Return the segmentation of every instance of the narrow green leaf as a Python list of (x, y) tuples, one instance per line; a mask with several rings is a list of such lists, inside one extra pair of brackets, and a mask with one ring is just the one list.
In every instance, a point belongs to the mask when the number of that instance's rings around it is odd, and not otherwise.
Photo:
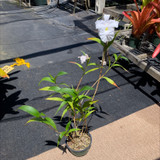
[(62, 121), (62, 119), (66, 113), (69, 109), (69, 107), (66, 107), (62, 114), (61, 119)]
[(84, 103), (82, 109), (83, 107), (83, 109), (92, 105), (93, 104), (97, 103), (99, 101), (87, 101), (85, 102)]
[(129, 59), (127, 57), (120, 55), (119, 54), (118, 59), (123, 59), (129, 62)]
[(122, 66), (123, 65), (118, 64), (114, 64), (111, 66), (116, 67), (120, 67), (127, 72), (129, 71)]
[(93, 90), (95, 89), (89, 86), (83, 86), (80, 90), (79, 92), (82, 92), (88, 90)]
[(68, 131), (71, 123), (71, 121), (69, 121), (66, 126), (65, 130)]
[(40, 117), (40, 114), (38, 110), (37, 110), (33, 107), (26, 105), (24, 105), (18, 108), (18, 109), (22, 110), (28, 113), (33, 116), (38, 117)]
[(107, 77), (103, 77), (106, 81), (115, 86), (118, 88), (119, 88), (115, 82), (111, 79)]
[(36, 122), (40, 122), (43, 123), (44, 119), (41, 117), (36, 117), (34, 118), (33, 118), (27, 121), (26, 123)]
[(80, 131), (82, 129), (77, 128), (73, 128), (71, 129), (67, 132), (67, 136), (70, 134), (68, 133), (77, 132), (75, 131)]
[(52, 87), (48, 86), (43, 88), (42, 88), (39, 90), (46, 91), (52, 91), (59, 92), (61, 88), (57, 86), (50, 86)]
[(95, 63), (89, 63), (88, 66), (97, 66), (97, 64)]
[(41, 111), (40, 116), (44, 116), (46, 115), (42, 112)]
[(56, 131), (57, 129), (57, 128), (53, 120), (49, 117), (44, 118), (40, 117), (36, 117), (34, 118), (33, 118), (28, 121), (27, 122), (27, 123), (34, 122), (38, 122), (43, 123), (49, 125), (55, 129)]
[(116, 32), (113, 39), (111, 39), (113, 40), (108, 42), (106, 48), (105, 46), (106, 50), (112, 45), (112, 44), (117, 36), (119, 32), (120, 31)]
[(84, 99), (92, 99), (92, 97), (84, 95), (80, 95), (78, 96), (79, 100)]
[(82, 54), (85, 55), (87, 54), (85, 52), (81, 50)]
[(85, 115), (85, 119), (91, 114), (96, 110), (93, 110), (89, 112)]
[(55, 83), (55, 81), (49, 77), (45, 77), (41, 79), (39, 83), (39, 86), (42, 81), (47, 81), (53, 83)]
[(110, 68), (111, 64), (111, 60), (110, 56), (106, 57), (108, 58), (109, 66)]
[(88, 107), (87, 109), (88, 111), (91, 110), (95, 109), (95, 107)]
[(57, 128), (55, 123), (50, 117), (46, 117), (44, 121), (42, 122), (44, 123), (51, 126), (57, 131)]
[(63, 85), (68, 87), (70, 86), (65, 83), (59, 83), (59, 85)]
[(119, 60), (118, 59), (118, 58), (117, 54), (113, 54), (115, 61)]
[(68, 94), (74, 97), (75, 95), (74, 90), (70, 88), (63, 88), (59, 91), (62, 93)]
[(99, 66), (98, 68), (94, 68), (89, 70), (86, 72), (85, 71), (85, 75), (96, 70), (100, 69)]
[(100, 44), (104, 47), (105, 47), (105, 43), (102, 41), (101, 40), (101, 39), (94, 37), (90, 38), (87, 39), (89, 40), (95, 41)]
[(58, 138), (57, 146), (59, 146), (59, 144), (63, 137), (66, 133), (66, 131), (62, 131), (64, 132), (61, 132)]
[(47, 100), (60, 101), (65, 101), (61, 98), (57, 97), (50, 97), (45, 99)]
[(56, 75), (56, 77), (68, 74), (67, 72), (61, 71)]
[(75, 64), (84, 71), (84, 69), (82, 65), (76, 62), (69, 61), (71, 62), (68, 63), (72, 63)]
[(54, 81), (55, 78), (49, 73), (48, 73), (51, 79)]
[(68, 101), (67, 103), (68, 103), (72, 110), (74, 110), (73, 102)]
[(46, 86), (48, 87), (44, 87), (38, 90), (45, 91), (51, 91), (49, 90), (50, 86)]
[(64, 107), (67, 103), (66, 101), (63, 101), (57, 110), (58, 111), (54, 114), (56, 115), (60, 110), (60, 109)]

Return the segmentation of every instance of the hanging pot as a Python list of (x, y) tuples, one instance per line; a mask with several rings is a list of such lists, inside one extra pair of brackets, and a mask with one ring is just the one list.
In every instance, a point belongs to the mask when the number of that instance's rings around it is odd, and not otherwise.
[[(74, 145), (77, 146), (75, 148), (71, 145), (74, 144), (70, 139), (66, 139), (66, 145), (69, 151), (74, 155), (78, 157), (79, 157), (83, 156), (87, 154), (91, 146), (92, 142), (92, 138), (90, 133), (86, 134), (88, 133), (83, 133), (86, 138), (87, 135), (88, 138), (86, 139), (90, 140), (88, 141), (89, 143), (85, 148), (81, 149), (78, 148), (81, 148), (80, 142), (79, 144), (76, 144), (79, 146)], [(86, 143), (86, 140), (85, 141), (84, 139), (84, 143)], [(85, 139), (82, 135), (82, 139), (84, 138)], [(83, 141), (83, 140), (81, 140), (79, 141)]]

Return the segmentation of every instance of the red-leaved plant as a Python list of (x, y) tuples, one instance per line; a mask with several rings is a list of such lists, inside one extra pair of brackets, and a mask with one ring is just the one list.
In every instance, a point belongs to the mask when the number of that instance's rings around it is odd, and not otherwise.
[[(132, 35), (137, 38), (139, 39), (143, 33), (148, 32), (151, 27), (157, 27), (157, 23), (160, 23), (160, 18), (158, 17), (160, 8), (159, 9), (160, 0), (154, 0), (154, 1), (149, 3), (144, 7), (143, 7), (142, 11), (139, 10), (138, 5), (136, 1), (137, 0), (134, 0), (134, 1), (136, 5), (137, 11), (124, 11), (122, 12), (124, 16), (126, 16), (131, 22), (133, 27), (132, 30)], [(157, 30), (158, 32), (158, 28), (159, 28), (158, 26)], [(155, 25), (156, 23), (156, 26)]]

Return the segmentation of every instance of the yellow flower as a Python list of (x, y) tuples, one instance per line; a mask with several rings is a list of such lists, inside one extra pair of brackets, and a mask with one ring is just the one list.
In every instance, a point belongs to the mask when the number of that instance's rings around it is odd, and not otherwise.
[(12, 63), (11, 67), (16, 66), (26, 65), (29, 69), (30, 67), (30, 63), (29, 62), (25, 62), (25, 60), (21, 58), (15, 58), (17, 59), (13, 59), (17, 62), (13, 64)]

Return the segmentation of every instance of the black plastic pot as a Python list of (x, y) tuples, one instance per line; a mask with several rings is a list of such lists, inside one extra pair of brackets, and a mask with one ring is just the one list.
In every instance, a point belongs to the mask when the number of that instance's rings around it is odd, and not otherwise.
[(66, 145), (69, 151), (74, 155), (78, 157), (79, 157), (83, 156), (87, 154), (91, 146), (92, 142), (92, 138), (90, 133), (88, 133), (88, 134), (90, 138), (90, 142), (89, 146), (82, 150), (76, 151), (78, 150), (74, 150), (69, 147), (67, 143), (67, 139), (66, 141)]
[(39, 6), (42, 5), (47, 5), (47, 0), (34, 0), (32, 1), (33, 5)]
[(140, 45), (140, 40), (136, 38), (132, 35), (131, 35), (127, 42), (128, 46), (132, 47), (133, 48), (138, 48)]

